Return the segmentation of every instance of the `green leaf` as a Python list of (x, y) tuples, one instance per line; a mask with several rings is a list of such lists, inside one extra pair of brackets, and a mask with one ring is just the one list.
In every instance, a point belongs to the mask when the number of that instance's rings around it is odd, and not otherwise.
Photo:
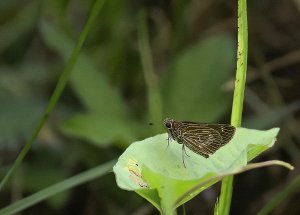
[(88, 33), (96, 18), (98, 13), (102, 7), (104, 1), (98, 0), (100, 1), (95, 1), (89, 16), (86, 24), (82, 32), (79, 37), (78, 41), (69, 59), (66, 67), (62, 73), (53, 93), (49, 101), (48, 105), (44, 114), (38, 125), (32, 134), (30, 138), (25, 144), (12, 166), (4, 177), (0, 183), (0, 191), (17, 168), (22, 162), (24, 158), (32, 146), (38, 135), (57, 103), (65, 87), (71, 73), (78, 58), (81, 49), (88, 34)]
[[(77, 61), (76, 65), (72, 74), (71, 79), (72, 86), (78, 96), (87, 109), (93, 112), (102, 113), (105, 117), (107, 114), (111, 115), (123, 117), (126, 115), (126, 107), (117, 91), (110, 85), (106, 77), (101, 72), (101, 68), (99, 72), (94, 64), (90, 61), (88, 57), (82, 53), (81, 53)], [(44, 22), (41, 26), (42, 34), (48, 46), (49, 46), (59, 53), (66, 62), (74, 45), (72, 38), (66, 36), (61, 30), (53, 25)]]
[[(86, 55), (82, 54), (79, 57), (71, 77), (72, 86), (78, 96), (89, 112), (83, 114), (74, 116), (65, 121), (61, 127), (63, 131), (67, 134), (89, 140), (98, 145), (105, 145), (118, 141), (126, 142), (126, 146), (135, 139), (136, 127), (134, 128), (133, 123), (129, 123), (127, 108), (119, 94), (109, 83), (106, 77), (100, 72), (95, 67)], [(44, 23), (41, 27), (44, 38), (49, 46), (50, 46), (58, 52), (65, 61), (73, 47), (73, 41), (57, 28), (49, 23)]]
[(233, 42), (231, 37), (225, 36), (219, 36), (204, 40), (194, 46), (181, 55), (175, 63), (174, 66), (167, 76), (164, 85), (165, 107), (169, 107), (165, 111), (168, 116), (186, 120), (191, 119), (201, 121), (214, 121), (225, 113), (231, 102), (230, 95), (225, 92), (222, 86), (229, 78), (233, 68), (234, 58)]
[[(242, 128), (237, 128), (235, 135), (231, 141), (207, 159), (200, 156), (187, 149), (187, 153), (189, 157), (185, 156), (186, 169), (182, 162), (182, 146), (173, 141), (167, 149), (167, 134), (162, 134), (131, 144), (124, 153), (120, 156), (118, 161), (114, 168), (117, 184), (122, 189), (135, 191), (148, 200), (157, 208), (161, 211), (170, 211), (170, 207), (179, 206), (192, 198), (196, 195), (221, 179), (217, 176), (233, 172), (247, 165), (247, 161), (273, 145), (276, 139), (279, 129), (275, 128), (265, 131)], [(204, 182), (206, 183), (191, 194), (180, 199), (182, 196), (197, 184)], [(249, 150), (251, 150), (251, 157), (246, 156)]]

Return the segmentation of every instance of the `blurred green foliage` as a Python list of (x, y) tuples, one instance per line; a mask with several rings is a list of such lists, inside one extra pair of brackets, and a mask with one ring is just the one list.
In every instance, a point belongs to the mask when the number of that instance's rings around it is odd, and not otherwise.
[[(55, 110), (23, 164), (17, 175), (0, 194), (0, 207), (61, 180), (69, 176), (100, 163), (118, 157), (131, 142), (156, 134), (149, 124), (147, 97), (147, 90), (141, 64), (137, 35), (138, 11), (147, 8), (149, 35), (155, 73), (159, 79), (159, 91), (163, 99), (163, 115), (181, 120), (187, 120), (213, 122), (228, 122), (232, 93), (225, 85), (234, 75), (235, 30), (222, 25), (223, 21), (235, 15), (235, 6), (228, 3), (212, 1), (131, 1), (107, 1), (90, 34), (74, 70), (70, 82)], [(54, 87), (83, 27), (93, 1), (40, 0), (1, 0), (0, 6), (0, 178), (2, 178), (38, 122), (53, 91)], [(152, 214), (154, 210), (143, 205), (143, 201), (132, 194), (118, 190), (111, 175), (41, 204), (23, 213), (60, 214), (83, 214), (89, 207), (92, 212), (102, 211), (107, 214), (130, 214), (134, 211), (145, 210)], [(273, 121), (274, 115), (270, 114), (270, 120), (266, 120), (268, 127), (278, 123), (283, 117)], [(290, 113), (298, 110), (289, 111), (283, 106), (280, 113)], [(261, 99), (274, 111), (268, 99)], [(292, 144), (289, 144), (284, 150), (290, 152)], [(260, 125), (262, 121), (252, 124), (253, 128)], [(129, 202), (124, 207), (124, 201)]]

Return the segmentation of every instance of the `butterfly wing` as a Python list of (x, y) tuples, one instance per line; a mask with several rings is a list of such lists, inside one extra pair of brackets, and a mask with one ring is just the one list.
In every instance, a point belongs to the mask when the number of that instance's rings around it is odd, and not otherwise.
[(222, 146), (228, 143), (233, 137), (235, 133), (235, 127), (228, 124), (206, 124), (206, 126), (213, 129), (220, 134), (222, 138), (221, 142)]
[(213, 154), (221, 147), (228, 143), (232, 138), (236, 129), (233, 126), (225, 124), (206, 124), (187, 122), (182, 122), (182, 128), (181, 126), (182, 132), (181, 136), (182, 140), (182, 143), (194, 152), (206, 158), (211, 154)]

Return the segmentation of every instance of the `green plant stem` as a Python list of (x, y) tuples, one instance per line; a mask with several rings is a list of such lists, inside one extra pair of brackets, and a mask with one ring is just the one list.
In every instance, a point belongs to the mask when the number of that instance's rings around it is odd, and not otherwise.
[(0, 192), (3, 187), (16, 169), (17, 169), (30, 149), (37, 137), (40, 131), (49, 117), (57, 103), (66, 85), (72, 71), (77, 61), (80, 51), (95, 20), (97, 16), (105, 1), (106, 0), (97, 0), (92, 7), (90, 15), (84, 27), (83, 31), (82, 31), (75, 47), (72, 52), (72, 53), (64, 70), (61, 75), (53, 93), (51, 97), (46, 110), (44, 114), (37, 127), (33, 133), (31, 137), (27, 142), (16, 159), (14, 163), (5, 176), (1, 181), (0, 186)]
[[(231, 120), (231, 124), (236, 127), (240, 127), (241, 126), (243, 106), (244, 94), (245, 85), (246, 77), (247, 63), (248, 41), (247, 11), (247, 0), (238, 0), (238, 40), (237, 61), (237, 65), (235, 85), (234, 95), (233, 102)], [(221, 194), (219, 200), (219, 214), (228, 215), (230, 211), (231, 202), (233, 186), (233, 176), (229, 176), (222, 179)]]
[(226, 177), (222, 180), (221, 189), (221, 193), (219, 199), (219, 206), (218, 213), (223, 215), (228, 215), (230, 211), (231, 202), (233, 186), (233, 175), (231, 175)]
[(139, 49), (140, 51), (143, 70), (148, 92), (148, 102), (149, 116), (150, 120), (155, 124), (156, 132), (161, 132), (162, 112), (162, 102), (159, 90), (158, 79), (154, 72), (153, 63), (149, 41), (147, 25), (147, 17), (145, 11), (140, 11), (138, 18), (139, 23), (138, 24), (138, 37)]
[(10, 205), (0, 210), (0, 215), (7, 215), (14, 214), (23, 210), (44, 200), (54, 195), (69, 189), (71, 188), (92, 180), (96, 178), (104, 175), (110, 172), (113, 166), (116, 162), (116, 160), (114, 160), (98, 166), (74, 176), (49, 187), (33, 194)]
[(238, 0), (238, 40), (237, 61), (237, 65), (235, 85), (234, 95), (233, 102), (231, 120), (231, 124), (234, 126), (239, 127), (241, 126), (243, 106), (244, 94), (246, 77), (247, 63), (248, 41), (247, 15), (246, 0)]

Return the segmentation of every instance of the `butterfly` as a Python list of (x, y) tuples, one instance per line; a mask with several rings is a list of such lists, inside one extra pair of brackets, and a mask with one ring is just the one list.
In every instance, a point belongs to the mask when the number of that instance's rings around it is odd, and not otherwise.
[(206, 158), (213, 154), (221, 147), (228, 143), (233, 137), (236, 129), (234, 126), (227, 124), (217, 124), (201, 123), (185, 121), (177, 121), (173, 119), (166, 118), (163, 123), (167, 130), (168, 134), (168, 144), (169, 146), (169, 141), (173, 139), (182, 145), (182, 157), (184, 166), (185, 166), (184, 157), (184, 153), (188, 156), (184, 148), (187, 147), (192, 151)]

